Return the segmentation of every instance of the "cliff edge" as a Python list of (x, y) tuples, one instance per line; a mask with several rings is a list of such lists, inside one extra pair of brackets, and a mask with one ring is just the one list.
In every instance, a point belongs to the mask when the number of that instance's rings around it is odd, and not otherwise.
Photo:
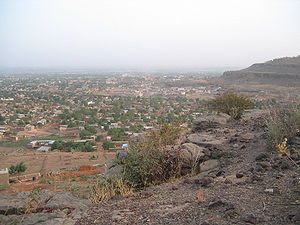
[(221, 78), (224, 82), (254, 82), (264, 84), (269, 84), (287, 86), (300, 86), (300, 56), (295, 57), (288, 57), (271, 60), (264, 63), (256, 63), (245, 69), (240, 70), (236, 71), (226, 71)]

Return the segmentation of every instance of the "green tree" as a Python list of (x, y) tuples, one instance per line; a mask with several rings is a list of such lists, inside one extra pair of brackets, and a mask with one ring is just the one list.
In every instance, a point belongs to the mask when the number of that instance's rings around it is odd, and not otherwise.
[(11, 165), (9, 168), (9, 174), (11, 174), (11, 175), (20, 173), (26, 171), (27, 168), (25, 164), (23, 163), (25, 162), (21, 162), (19, 163), (15, 164), (17, 165)]
[(83, 130), (81, 131), (80, 131), (79, 135), (81, 139), (83, 139), (92, 135), (93, 134), (89, 131), (87, 130)]
[(105, 141), (102, 146), (104, 150), (109, 150), (109, 148), (114, 148), (115, 146), (112, 142), (108, 141)]

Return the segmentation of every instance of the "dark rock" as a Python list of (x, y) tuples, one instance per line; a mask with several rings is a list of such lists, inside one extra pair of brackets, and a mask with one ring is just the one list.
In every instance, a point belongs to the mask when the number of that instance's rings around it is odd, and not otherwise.
[(292, 159), (295, 161), (299, 161), (300, 159), (300, 154), (296, 151), (292, 153), (290, 157)]
[(217, 149), (213, 151), (212, 150), (211, 158), (214, 159), (218, 159), (222, 157), (225, 157), (223, 156), (227, 154)]
[(258, 181), (259, 182), (263, 181), (263, 178), (260, 176), (256, 174), (254, 174), (250, 177), (251, 181), (251, 182)]
[(194, 183), (202, 186), (202, 187), (206, 187), (213, 182), (213, 179), (210, 177), (205, 177), (203, 178), (197, 179), (193, 182), (196, 182)]
[(254, 170), (254, 172), (264, 172), (265, 171), (263, 167), (259, 165), (257, 165)]
[(232, 184), (233, 183), (230, 179), (226, 178), (224, 182), (226, 184)]
[(36, 213), (32, 214), (28, 214), (23, 217), (21, 225), (30, 225), (34, 224), (45, 225), (71, 225), (75, 224), (76, 221), (72, 219), (68, 218), (62, 218), (62, 215), (55, 213)]
[(201, 223), (201, 225), (212, 225), (210, 223), (205, 221), (206, 222)]
[(221, 176), (225, 174), (225, 171), (221, 170), (219, 170), (216, 174), (217, 177)]
[(272, 165), (272, 167), (276, 169), (277, 168), (284, 170), (287, 170), (292, 168), (293, 166), (291, 162), (287, 159), (285, 158), (281, 158), (283, 159), (277, 159)]
[(88, 207), (90, 204), (90, 202), (88, 200), (80, 199), (77, 198), (70, 193), (68, 192), (58, 192), (60, 193), (56, 193), (51, 199), (50, 198), (44, 206), (44, 208), (51, 209), (63, 209), (68, 208), (72, 209), (81, 207), (88, 208)]
[(236, 178), (242, 178), (244, 175), (241, 173), (237, 173), (236, 176)]
[(116, 159), (121, 160), (125, 159), (126, 155), (127, 157), (128, 152), (124, 150), (118, 150), (116, 153)]
[(209, 209), (211, 209), (219, 207), (223, 207), (227, 205), (227, 203), (223, 201), (219, 200), (211, 202), (210, 202), (208, 206)]
[(254, 159), (257, 161), (264, 161), (268, 159), (269, 159), (269, 155), (266, 153), (261, 153)]
[[(125, 220), (125, 217), (130, 216), (134, 213), (132, 212), (131, 211), (127, 209), (122, 209), (124, 210), (113, 210), (112, 213), (112, 221), (114, 222), (118, 222), (118, 221), (120, 222), (121, 220)], [(122, 221), (125, 222), (127, 221)]]
[(204, 162), (200, 164), (200, 171), (203, 172), (213, 170), (219, 167), (220, 164), (218, 160), (212, 160), (214, 159), (210, 160)]
[(296, 210), (293, 211), (295, 212), (290, 213), (289, 217), (292, 222), (298, 222), (299, 224), (300, 220), (300, 209), (296, 209)]
[(0, 214), (3, 215), (8, 215), (19, 214), (21, 207), (22, 209), (24, 204), (25, 198), (15, 198), (11, 196), (2, 195), (1, 193), (0, 198)]
[(103, 176), (106, 178), (110, 177), (114, 177), (121, 176), (124, 170), (124, 169), (123, 165), (115, 163), (116, 164), (111, 165), (107, 165), (105, 169), (105, 172)]
[(237, 138), (236, 137), (232, 137), (229, 139), (229, 143), (232, 143), (237, 142)]
[[(197, 166), (199, 162), (204, 160), (205, 155), (204, 150), (204, 148), (192, 143), (186, 143), (182, 145), (181, 144), (179, 151), (181, 160), (183, 163), (182, 167), (189, 168), (197, 167)], [(197, 170), (196, 172), (198, 172)]]
[(185, 179), (180, 183), (183, 184), (193, 184), (194, 182), (190, 179), (187, 178)]
[(223, 137), (216, 137), (213, 135), (212, 135), (205, 133), (206, 134), (198, 133), (192, 133), (194, 134), (190, 134), (187, 138), (187, 141), (191, 143), (196, 144), (196, 145), (209, 148), (210, 147), (214, 147), (219, 148), (217, 147), (222, 146), (226, 143), (226, 139)]
[(241, 136), (241, 140), (239, 141), (244, 142), (249, 142), (249, 141), (254, 139), (255, 137), (255, 133), (253, 132), (249, 133), (243, 134)]
[(296, 137), (292, 138), (289, 142), (290, 144), (295, 145), (300, 145), (300, 137)]
[(215, 200), (217, 201), (210, 202), (208, 206), (208, 209), (220, 210), (224, 212), (228, 211), (229, 210), (234, 210), (235, 208), (233, 204), (231, 203), (226, 202), (221, 200)]
[(44, 222), (48, 221), (52, 219), (59, 218), (62, 216), (56, 213), (35, 213), (33, 214), (25, 215), (22, 221), (22, 224), (27, 225), (31, 224), (35, 224)]
[(172, 185), (171, 189), (174, 190), (178, 190), (178, 187), (174, 185)]
[(241, 144), (240, 149), (245, 149), (246, 147), (246, 145), (242, 145)]
[(200, 132), (211, 128), (215, 128), (222, 125), (226, 124), (230, 119), (230, 116), (229, 116), (225, 114), (221, 114), (215, 115), (216, 114), (211, 114), (209, 115), (205, 115), (194, 120), (192, 126), (192, 132)]
[(251, 224), (257, 224), (258, 222), (257, 217), (255, 215), (251, 214), (247, 214), (243, 219), (243, 221), (244, 221)]
[(212, 153), (211, 152), (209, 149), (204, 148), (203, 151), (203, 152), (205, 155), (206, 156), (210, 157)]
[(235, 218), (239, 215), (235, 209), (228, 209), (225, 213), (225, 217), (230, 219)]
[(114, 160), (113, 160), (109, 161), (109, 162), (105, 164), (106, 168), (106, 169), (110, 169), (118, 165), (118, 163)]
[(272, 166), (270, 162), (266, 161), (261, 161), (263, 162), (258, 162), (257, 165), (261, 166), (263, 168), (270, 168)]

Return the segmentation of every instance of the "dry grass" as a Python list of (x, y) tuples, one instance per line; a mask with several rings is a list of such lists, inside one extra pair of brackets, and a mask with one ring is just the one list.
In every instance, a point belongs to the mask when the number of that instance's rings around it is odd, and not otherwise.
[(300, 107), (299, 105), (297, 106), (291, 106), (283, 108), (278, 108), (272, 109), (270, 110), (270, 114), (266, 122), (266, 123), (268, 130), (268, 135), (270, 142), (273, 147), (281, 143), (285, 140), (285, 138), (289, 141), (294, 137), (298, 135), (300, 135)]
[(98, 181), (91, 189), (89, 198), (91, 202), (96, 203), (102, 202), (108, 200), (112, 197), (117, 195), (120, 196), (124, 196), (129, 195), (133, 193), (133, 189), (121, 178), (112, 178), (104, 179), (105, 178), (98, 180)]

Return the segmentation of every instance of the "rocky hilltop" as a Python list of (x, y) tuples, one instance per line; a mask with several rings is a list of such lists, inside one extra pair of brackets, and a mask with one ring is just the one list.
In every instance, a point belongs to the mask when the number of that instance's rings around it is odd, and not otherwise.
[[(231, 121), (224, 115), (210, 115), (197, 119), (193, 124), (193, 128), (187, 135), (179, 147), (188, 153), (189, 157), (196, 154), (201, 157), (200, 171), (194, 176), (188, 176), (157, 186), (151, 186), (126, 197), (117, 197), (105, 202), (97, 204), (90, 208), (86, 215), (77, 221), (75, 225), (95, 224), (99, 225), (118, 224), (150, 224), (207, 225), (226, 225), (233, 224), (242, 225), (253, 224), (276, 225), (299, 224), (300, 220), (299, 199), (299, 173), (290, 160), (269, 149), (265, 135), (264, 118), (269, 114), (262, 110), (256, 110), (246, 114), (242, 121)], [(299, 162), (300, 155), (292, 155), (295, 162)]]
[(276, 59), (262, 63), (256, 63), (245, 69), (240, 70), (236, 71), (226, 71), (221, 78), (224, 82), (254, 82), (266, 84), (271, 84), (289, 86), (300, 86), (300, 56), (295, 57), (288, 57)]
[[(232, 121), (227, 115), (221, 114), (217, 115), (213, 114), (204, 115), (194, 121), (192, 129), (188, 131), (177, 146), (173, 146), (181, 151), (185, 167), (188, 169), (189, 162), (199, 160), (200, 164), (193, 176), (187, 175), (160, 185), (148, 187), (123, 197), (115, 196), (107, 201), (94, 204), (85, 199), (80, 199), (67, 192), (54, 192), (46, 190), (38, 190), (20, 193), (16, 196), (0, 195), (0, 224), (43, 225), (75, 225), (142, 224), (157, 225), (161, 224), (196, 225), (226, 225), (230, 224), (245, 225), (250, 224), (273, 225), (288, 225), (300, 223), (299, 193), (299, 170), (295, 164), (300, 165), (300, 156), (297, 151), (291, 153), (290, 158), (277, 153), (276, 150), (268, 148), (269, 144), (266, 138), (265, 120), (269, 115), (268, 110), (257, 110), (248, 111), (240, 121)], [(117, 164), (111, 164), (104, 176), (111, 176), (121, 171)], [(291, 149), (300, 149), (300, 137), (290, 142)], [(116, 158), (122, 158), (125, 154), (116, 154)]]

